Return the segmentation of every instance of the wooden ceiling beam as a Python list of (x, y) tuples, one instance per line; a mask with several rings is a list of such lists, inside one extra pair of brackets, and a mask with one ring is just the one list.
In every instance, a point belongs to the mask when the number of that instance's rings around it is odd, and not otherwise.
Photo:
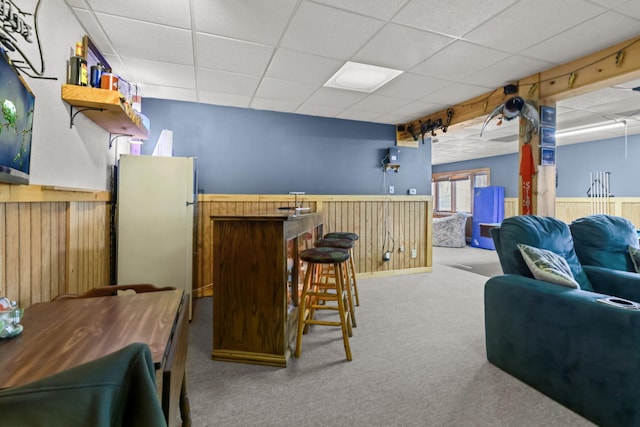
[[(633, 79), (640, 78), (640, 36), (631, 39), (570, 62), (524, 78), (520, 81), (539, 81), (539, 87), (523, 84), (519, 85), (519, 95), (527, 99), (527, 94), (531, 91), (539, 90), (539, 100), (543, 105), (545, 101), (554, 102), (592, 91), (628, 81)], [(453, 114), (449, 126), (457, 126), (472, 120), (486, 116), (496, 107), (514, 94), (504, 95), (502, 87), (448, 108), (410, 122), (397, 125), (397, 130), (396, 134), (399, 145), (403, 142), (413, 143), (416, 138), (420, 139), (421, 124), (441, 120), (443, 124), (447, 122), (447, 114), (452, 108)], [(443, 130), (436, 130), (437, 134)], [(413, 134), (408, 130), (413, 129)]]

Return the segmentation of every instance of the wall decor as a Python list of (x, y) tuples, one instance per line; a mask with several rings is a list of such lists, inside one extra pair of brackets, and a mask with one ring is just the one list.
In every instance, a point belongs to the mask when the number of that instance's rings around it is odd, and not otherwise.
[(541, 165), (546, 166), (556, 165), (555, 164), (555, 148), (547, 147), (542, 147), (541, 150)]
[[(45, 66), (42, 51), (42, 46), (39, 38), (37, 21), (41, 0), (36, 1), (33, 12), (24, 11), (14, 0), (0, 0), (0, 45), (5, 49), (15, 69), (19, 72), (33, 78), (58, 80), (54, 77), (44, 77)], [(20, 4), (29, 3), (25, 0), (21, 0)]]
[(554, 107), (544, 106), (540, 106), (540, 124), (543, 126), (556, 127), (556, 110)]
[(556, 144), (556, 139), (555, 128), (547, 127), (541, 127), (540, 132), (540, 145), (543, 146), (555, 146)]

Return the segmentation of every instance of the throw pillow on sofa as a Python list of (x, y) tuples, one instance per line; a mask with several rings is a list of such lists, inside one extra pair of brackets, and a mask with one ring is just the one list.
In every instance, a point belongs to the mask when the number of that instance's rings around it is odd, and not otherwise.
[(573, 288), (580, 289), (578, 282), (574, 278), (570, 268), (566, 260), (552, 251), (538, 248), (522, 244), (516, 244), (525, 262), (529, 268), (533, 276), (537, 279)]
[(628, 249), (629, 254), (636, 273), (640, 273), (640, 248), (635, 247), (633, 246), (629, 246)]

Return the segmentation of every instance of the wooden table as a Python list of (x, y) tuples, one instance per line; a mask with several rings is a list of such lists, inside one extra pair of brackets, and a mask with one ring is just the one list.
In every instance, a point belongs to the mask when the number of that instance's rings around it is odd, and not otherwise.
[(213, 314), (213, 340), (212, 359), (217, 360), (243, 362), (285, 367), (290, 356), (297, 329), (299, 295), (304, 275), (301, 270), (304, 266), (299, 259), (300, 251), (313, 246), (313, 241), (322, 235), (322, 213), (312, 213), (297, 215), (275, 213), (228, 216), (213, 216), (213, 277), (214, 281)]
[(104, 356), (135, 342), (144, 342), (150, 347), (157, 374), (156, 379), (159, 397), (169, 425), (180, 425), (178, 410), (183, 410), (182, 418), (189, 421), (189, 415), (184, 378), (188, 340), (188, 296), (181, 289), (132, 295), (69, 299), (35, 304), (26, 309), (22, 319), (23, 333), (17, 337), (0, 341), (0, 388), (12, 387), (32, 382)]

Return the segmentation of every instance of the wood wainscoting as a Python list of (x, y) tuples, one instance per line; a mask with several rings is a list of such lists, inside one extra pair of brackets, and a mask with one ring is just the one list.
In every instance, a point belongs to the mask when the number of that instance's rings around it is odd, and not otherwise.
[(39, 302), (47, 302), (61, 294), (82, 292), (96, 286), (110, 284), (110, 268), (109, 219), (111, 208), (109, 192), (75, 191), (50, 189), (46, 187), (0, 184), (0, 295), (16, 301), (23, 308)]
[[(607, 213), (611, 215), (620, 216), (628, 219), (634, 224), (637, 229), (640, 229), (640, 197), (610, 197), (607, 204), (598, 206), (592, 198), (583, 197), (581, 198), (556, 198), (555, 205), (555, 217), (568, 224), (574, 220), (583, 217), (596, 213)], [(517, 215), (518, 202), (517, 198), (505, 198), (505, 218)], [(607, 212), (601, 211), (608, 206)]]
[[(298, 197), (298, 202), (310, 212), (323, 212), (323, 233), (335, 231), (349, 231), (359, 234), (359, 240), (354, 248), (354, 263), (359, 278), (369, 275), (388, 275), (429, 272), (432, 266), (431, 224), (433, 207), (431, 196), (337, 196), (303, 195)], [(208, 194), (200, 195), (194, 253), (194, 296), (212, 295), (213, 263), (211, 215), (234, 215), (261, 214), (278, 211), (279, 207), (294, 207), (295, 195), (244, 195)], [(390, 261), (383, 261), (383, 255), (387, 250), (392, 252)], [(415, 258), (411, 257), (415, 250)]]

